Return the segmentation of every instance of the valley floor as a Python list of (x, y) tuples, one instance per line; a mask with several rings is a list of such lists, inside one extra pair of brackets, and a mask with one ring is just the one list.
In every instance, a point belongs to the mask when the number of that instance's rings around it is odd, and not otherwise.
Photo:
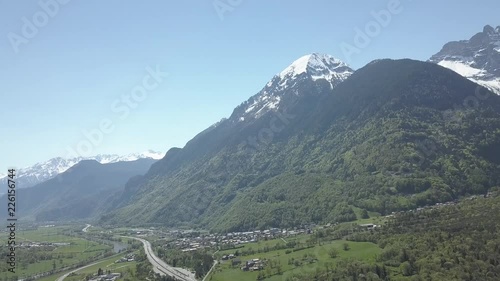
[[(356, 259), (368, 262), (374, 262), (376, 255), (381, 253), (382, 249), (375, 244), (366, 242), (348, 242), (339, 240), (322, 243), (302, 250), (294, 251), (289, 253), (285, 250), (277, 250), (264, 253), (260, 253), (239, 255), (237, 259), (241, 260), (241, 264), (233, 265), (234, 260), (222, 261), (220, 265), (216, 266), (214, 273), (207, 279), (214, 281), (231, 281), (236, 280), (247, 281), (252, 281), (261, 279), (274, 281), (281, 280), (285, 280), (297, 274), (306, 273), (312, 274), (318, 270), (331, 267), (340, 260)], [(264, 262), (266, 265), (262, 271), (244, 271), (240, 268), (249, 260), (258, 259)], [(265, 243), (256, 243), (250, 244), (236, 250), (228, 250), (220, 252), (219, 255), (229, 254), (233, 254), (237, 251), (244, 251), (252, 248), (256, 250), (265, 248)], [(331, 258), (328, 253), (334, 249), (338, 252), (338, 256)], [(343, 250), (344, 244), (349, 246), (349, 250)], [(270, 241), (271, 244), (275, 243), (279, 243), (279, 239), (275, 241)], [(300, 238), (305, 243), (307, 237)]]

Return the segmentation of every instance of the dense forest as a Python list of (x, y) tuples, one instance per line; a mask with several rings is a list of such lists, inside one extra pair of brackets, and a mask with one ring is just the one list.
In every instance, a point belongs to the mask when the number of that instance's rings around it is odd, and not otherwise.
[[(352, 241), (367, 241), (376, 243), (384, 250), (377, 258), (375, 264), (368, 264), (355, 260), (347, 260), (339, 261), (327, 268), (318, 270), (314, 273), (303, 273), (287, 278), (287, 281), (303, 281), (307, 280), (328, 281), (376, 281), (380, 280), (413, 281), (445, 281), (449, 280), (482, 281), (492, 281), (500, 279), (500, 239), (497, 234), (500, 227), (500, 197), (493, 195), (489, 198), (473, 197), (459, 203), (439, 207), (400, 213), (389, 218), (386, 224), (371, 231), (357, 231), (352, 229), (343, 234), (353, 233), (346, 237)], [(335, 236), (345, 230), (341, 228), (328, 230), (326, 234)]]

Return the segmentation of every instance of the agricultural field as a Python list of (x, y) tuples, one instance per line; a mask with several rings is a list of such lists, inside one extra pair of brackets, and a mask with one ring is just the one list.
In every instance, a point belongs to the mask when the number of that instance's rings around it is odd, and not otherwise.
[[(42, 273), (53, 271), (57, 271), (65, 268), (92, 261), (97, 257), (112, 250), (111, 246), (85, 239), (79, 235), (78, 227), (41, 227), (28, 230), (19, 230), (16, 234), (16, 243), (18, 246), (16, 253), (17, 264), (16, 269), (16, 274), (19, 278), (33, 276)], [(7, 269), (3, 262), (0, 265), (0, 280), (12, 275), (11, 273), (7, 274)], [(6, 242), (6, 233), (0, 233), (0, 239)], [(3, 252), (7, 250), (5, 246), (1, 249), (3, 257)]]
[[(131, 280), (135, 280), (132, 276), (135, 274), (137, 262), (136, 261), (130, 262), (117, 263), (116, 261), (126, 255), (124, 254), (118, 254), (102, 260), (94, 265), (78, 271), (70, 275), (63, 280), (68, 281), (75, 281), (86, 280), (86, 277), (94, 274), (98, 272), (99, 268), (103, 270), (105, 273), (109, 271), (113, 273), (121, 273), (123, 277), (118, 280), (124, 280), (122, 279), (127, 278)], [(40, 279), (40, 281), (52, 281), (71, 271), (67, 271), (59, 274)], [(133, 252), (136, 254), (139, 252)]]
[[(374, 263), (377, 254), (381, 253), (382, 250), (375, 244), (367, 242), (352, 242), (340, 240), (326, 242), (318, 244), (298, 250), (290, 249), (286, 249), (257, 253), (260, 249), (286, 243), (281, 238), (276, 240), (264, 241), (256, 243), (247, 244), (241, 248), (223, 251), (217, 253), (217, 257), (236, 253), (240, 255), (235, 259), (241, 261), (238, 265), (232, 266), (233, 260), (222, 261), (214, 270), (207, 280), (216, 281), (234, 281), (232, 280), (251, 281), (258, 280), (259, 275), (264, 280), (276, 281), (279, 280), (286, 280), (286, 278), (298, 273), (310, 273), (314, 272), (318, 269), (324, 269), (332, 266), (339, 261), (353, 259), (370, 263)], [(248, 261), (253, 259), (258, 259), (265, 262), (266, 265), (262, 271), (244, 271), (240, 268)], [(307, 240), (307, 236), (295, 238), (296, 242), (305, 244)], [(253, 254), (245, 254), (248, 252), (257, 251)], [(286, 239), (288, 243), (295, 239)], [(269, 260), (273, 265), (273, 270), (269, 264)]]

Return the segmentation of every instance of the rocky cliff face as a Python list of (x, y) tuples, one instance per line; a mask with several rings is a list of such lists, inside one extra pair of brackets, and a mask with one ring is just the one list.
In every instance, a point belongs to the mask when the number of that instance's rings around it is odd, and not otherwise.
[(486, 87), (500, 95), (500, 26), (493, 28), (492, 26), (486, 25), (483, 30), (472, 37), (468, 40), (455, 41), (445, 44), (441, 51), (430, 58), (430, 61), (453, 70), (458, 73), (481, 85)]

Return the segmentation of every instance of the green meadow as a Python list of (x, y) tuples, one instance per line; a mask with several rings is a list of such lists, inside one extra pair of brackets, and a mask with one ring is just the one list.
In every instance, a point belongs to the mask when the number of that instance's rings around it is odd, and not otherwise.
[[(109, 270), (113, 273), (121, 273), (123, 277), (119, 279), (123, 281), (123, 278), (128, 278), (131, 280), (136, 280), (131, 277), (135, 273), (137, 262), (131, 262), (117, 263), (115, 262), (126, 254), (119, 254), (102, 260), (98, 263), (92, 266), (78, 271), (70, 275), (63, 280), (68, 281), (75, 281), (86, 280), (86, 277), (95, 273), (97, 273), (100, 267), (105, 273)], [(40, 279), (38, 281), (52, 281), (71, 271), (66, 271), (61, 273), (51, 276)]]
[[(20, 277), (27, 277), (53, 270), (58, 270), (79, 264), (79, 263), (91, 261), (96, 257), (112, 249), (110, 246), (87, 240), (78, 236), (78, 232), (70, 227), (39, 227), (41, 228), (30, 230), (19, 230), (16, 234), (16, 241), (17, 245), (31, 243), (56, 243), (60, 244), (52, 247), (45, 246), (26, 248), (22, 247), (18, 247), (16, 251), (17, 266), (16, 267), (16, 275)], [(3, 275), (8, 274), (5, 267), (2, 262), (1, 270)], [(0, 236), (1, 240), (7, 239), (4, 232)]]
[[(283, 280), (295, 273), (307, 273), (314, 272), (318, 269), (323, 269), (326, 267), (330, 267), (340, 260), (353, 259), (368, 262), (375, 262), (376, 255), (382, 251), (378, 246), (372, 243), (360, 242), (352, 242), (339, 240), (324, 243), (301, 250), (291, 252), (286, 250), (278, 250), (265, 253), (259, 253), (248, 255), (238, 256), (243, 264), (236, 266), (232, 266), (232, 261), (222, 261), (207, 279), (213, 281), (232, 281), (236, 280), (243, 281), (255, 281), (259, 275), (259, 272), (242, 271), (240, 268), (246, 261), (251, 259), (270, 260), (281, 265), (282, 274), (272, 273), (262, 280), (272, 281)], [(247, 244), (241, 248), (222, 251), (216, 254), (218, 258), (224, 255), (234, 254), (237, 250), (244, 253), (244, 249), (252, 249), (256, 250), (267, 246), (271, 247), (279, 243), (285, 243), (280, 239), (265, 241)], [(338, 254), (335, 258), (330, 257), (329, 251), (334, 248)], [(306, 236), (290, 239), (286, 239), (287, 243), (295, 239), (305, 242)], [(344, 250), (344, 244), (349, 246), (349, 250)], [(262, 273), (267, 272), (264, 269)]]

